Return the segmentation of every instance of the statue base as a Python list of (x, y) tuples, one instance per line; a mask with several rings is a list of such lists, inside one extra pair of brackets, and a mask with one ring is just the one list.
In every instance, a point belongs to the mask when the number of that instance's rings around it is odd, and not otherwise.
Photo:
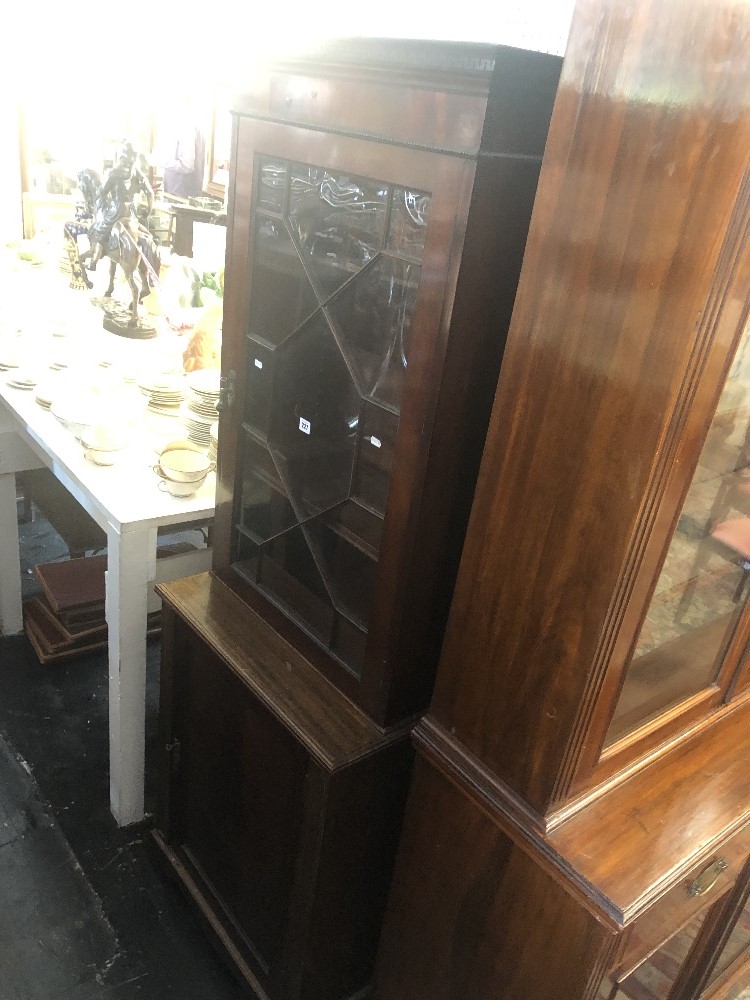
[(134, 325), (130, 308), (111, 299), (106, 300), (106, 304), (100, 300), (92, 300), (96, 304), (100, 304), (104, 310), (103, 325), (104, 329), (118, 336), (131, 339), (150, 339), (157, 336), (157, 330), (154, 325), (139, 318)]
[(157, 336), (157, 331), (154, 326), (143, 323), (140, 320), (137, 325), (133, 326), (130, 321), (129, 316), (126, 323), (120, 321), (110, 316), (105, 316), (103, 320), (103, 328), (112, 333), (119, 336), (132, 339), (150, 339)]

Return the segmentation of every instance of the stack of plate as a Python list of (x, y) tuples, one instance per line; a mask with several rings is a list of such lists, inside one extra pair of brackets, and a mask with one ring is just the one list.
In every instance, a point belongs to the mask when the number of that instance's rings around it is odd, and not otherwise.
[(192, 373), (187, 377), (188, 391), (185, 403), (182, 408), (182, 419), (187, 431), (189, 439), (200, 445), (210, 445), (211, 441), (210, 428), (217, 420), (218, 413), (216, 407), (220, 392), (220, 373), (218, 369), (202, 369)]
[(0, 371), (9, 371), (19, 367), (19, 360), (17, 350), (12, 347), (3, 346), (0, 350)]
[(212, 462), (216, 462), (217, 458), (218, 436), (218, 432), (219, 424), (216, 420), (209, 428), (209, 434), (210, 438), (208, 456)]
[(180, 415), (180, 406), (184, 397), (184, 377), (179, 375), (166, 375), (152, 376), (147, 380), (140, 380), (138, 384), (141, 392), (148, 397), (148, 406), (149, 411), (165, 416), (172, 416), (176, 417)]
[(53, 397), (53, 391), (51, 386), (47, 384), (48, 385), (40, 385), (36, 387), (35, 400), (39, 405), (48, 410), (51, 408)]
[(28, 372), (23, 372), (19, 370), (15, 370), (11, 376), (7, 380), (8, 386), (24, 390), (31, 390), (36, 386), (37, 382), (36, 377)]

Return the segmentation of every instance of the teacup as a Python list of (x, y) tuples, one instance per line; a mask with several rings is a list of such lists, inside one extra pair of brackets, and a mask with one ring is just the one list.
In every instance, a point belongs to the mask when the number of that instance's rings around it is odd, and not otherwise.
[(202, 482), (208, 473), (214, 469), (215, 465), (205, 454), (185, 449), (174, 449), (160, 454), (159, 467), (161, 473), (166, 479), (182, 483), (189, 483)]

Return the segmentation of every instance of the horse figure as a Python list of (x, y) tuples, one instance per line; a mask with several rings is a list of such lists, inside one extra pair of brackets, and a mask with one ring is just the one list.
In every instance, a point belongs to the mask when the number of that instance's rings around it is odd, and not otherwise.
[[(110, 281), (104, 296), (112, 296), (117, 265), (122, 269), (132, 293), (130, 324), (134, 327), (138, 326), (138, 304), (158, 282), (160, 262), (155, 241), (146, 228), (139, 222), (134, 204), (127, 190), (121, 191), (119, 197), (114, 197), (103, 189), (98, 173), (87, 168), (78, 174), (78, 184), (84, 200), (83, 218), (90, 216), (92, 220), (88, 230), (92, 239), (96, 233), (102, 244), (101, 253), (110, 259)], [(86, 273), (84, 264), (94, 253), (94, 244), (85, 253), (78, 253), (76, 241), (77, 268), (73, 277), (90, 289), (93, 285)]]

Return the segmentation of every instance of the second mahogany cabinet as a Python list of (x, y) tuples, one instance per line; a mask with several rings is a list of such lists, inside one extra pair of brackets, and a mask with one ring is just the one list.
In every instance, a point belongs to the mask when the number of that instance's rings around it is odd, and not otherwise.
[(604, 995), (683, 1000), (723, 996), (748, 977), (746, 901), (750, 827), (750, 187), (750, 7), (736, 0), (578, 0), (566, 53), (503, 364), (430, 707), (413, 731), (417, 758), (376, 972), (376, 1000), (589, 1000)]
[(366, 40), (334, 42), (304, 56), (277, 60), (260, 68), (235, 106), (229, 202), (213, 572), (160, 588), (165, 614), (162, 686), (163, 799), (157, 838), (162, 851), (257, 996), (283, 1000), (353, 1000), (367, 992), (413, 757), (408, 733), (429, 699), (511, 313), (560, 66), (558, 57), (496, 46)]

